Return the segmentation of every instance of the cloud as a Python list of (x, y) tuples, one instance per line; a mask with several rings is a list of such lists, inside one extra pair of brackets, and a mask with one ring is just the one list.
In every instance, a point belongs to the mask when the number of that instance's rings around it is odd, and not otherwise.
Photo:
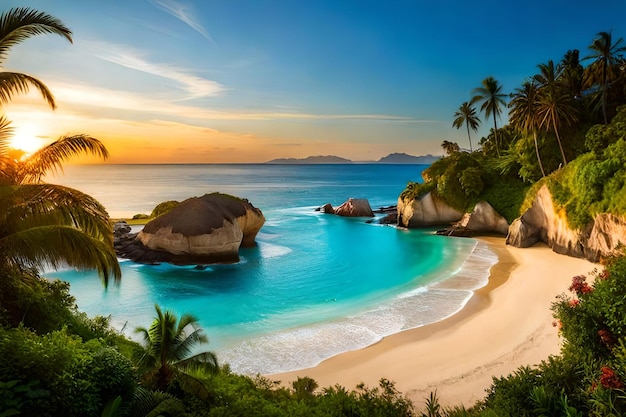
[[(319, 114), (302, 112), (274, 111), (261, 111), (255, 112), (231, 110), (216, 110), (190, 105), (175, 101), (168, 101), (126, 91), (122, 91), (64, 82), (52, 81), (47, 84), (54, 91), (59, 111), (71, 111), (83, 117), (98, 118), (102, 117), (102, 111), (108, 109), (124, 115), (127, 120), (132, 121), (140, 114), (144, 115), (143, 119), (149, 118), (156, 119), (173, 119), (229, 121), (256, 121), (283, 120), (340, 121), (344, 120), (418, 124), (442, 124), (442, 120), (419, 119), (403, 116), (384, 114)], [(42, 106), (40, 97), (34, 91), (15, 100), (12, 105), (17, 107), (21, 105), (30, 106), (38, 104)]]
[(193, 14), (193, 11), (190, 6), (185, 5), (173, 0), (148, 0), (151, 4), (160, 9), (180, 20), (199, 33), (208, 40), (214, 43), (214, 41), (205, 28), (201, 25)]
[(191, 73), (182, 68), (169, 64), (157, 63), (151, 62), (143, 58), (141, 53), (132, 50), (131, 47), (100, 42), (96, 45), (93, 45), (93, 50), (102, 51), (97, 56), (102, 59), (127, 68), (168, 79), (180, 84), (188, 95), (187, 98), (197, 98), (218, 95), (226, 90), (222, 85), (215, 81), (202, 78)]

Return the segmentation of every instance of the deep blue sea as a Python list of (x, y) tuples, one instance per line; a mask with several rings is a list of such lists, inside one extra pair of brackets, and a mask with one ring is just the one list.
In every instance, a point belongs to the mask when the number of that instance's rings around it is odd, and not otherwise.
[(212, 266), (204, 270), (168, 265), (142, 265), (121, 259), (123, 277), (120, 284), (104, 289), (95, 273), (71, 270), (47, 272), (46, 277), (68, 281), (80, 309), (91, 315), (110, 315), (113, 326), (132, 337), (137, 326), (149, 327), (154, 315), (154, 303), (180, 314), (191, 313), (198, 317), (210, 340), (209, 349), (216, 352), (220, 361), (229, 363), (234, 371), (248, 374), (281, 372), (312, 366), (333, 355), (373, 344), (388, 335), (441, 320), (457, 312), (470, 298), (473, 291), (487, 283), (489, 269), (498, 259), (485, 245), (472, 239), (440, 237), (429, 230), (407, 230), (367, 223), (361, 218), (344, 218), (316, 212), (315, 208), (327, 203), (337, 206), (351, 197), (368, 199), (372, 208), (394, 205), (407, 182), (421, 180), (422, 165), (351, 164), (347, 165), (212, 165), (102, 165), (66, 166), (64, 174), (47, 178), (48, 182), (70, 186), (93, 196), (103, 204), (113, 218), (129, 218), (138, 213), (149, 214), (158, 203), (167, 200), (179, 200), (217, 191), (247, 199), (264, 213), (266, 222), (257, 237), (258, 247), (242, 250), (240, 263)]

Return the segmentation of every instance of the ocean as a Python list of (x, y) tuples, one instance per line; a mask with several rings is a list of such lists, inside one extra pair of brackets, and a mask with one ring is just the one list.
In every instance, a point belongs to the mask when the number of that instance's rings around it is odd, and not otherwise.
[(128, 218), (141, 213), (149, 214), (158, 203), (168, 200), (179, 200), (212, 192), (221, 192), (247, 199), (264, 213), (266, 221), (257, 238), (258, 246), (241, 250), (241, 261), (235, 264), (213, 265), (203, 270), (166, 264), (142, 265), (121, 259), (122, 282), (105, 290), (94, 272), (67, 269), (47, 272), (46, 277), (68, 281), (79, 308), (88, 314), (110, 316), (114, 328), (136, 339), (134, 329), (139, 326), (150, 327), (155, 303), (178, 314), (190, 313), (196, 316), (209, 337), (208, 349), (216, 353), (221, 363), (229, 363), (233, 371), (253, 375), (274, 373), (309, 367), (339, 353), (368, 346), (391, 334), (441, 320), (459, 311), (477, 289), (487, 284), (490, 267), (498, 260), (486, 245), (473, 239), (436, 236), (432, 229), (408, 230), (367, 222), (362, 218), (345, 218), (318, 212), (316, 208), (328, 203), (336, 207), (351, 197), (368, 199), (373, 209), (394, 205), (408, 181), (420, 181), (424, 165), (353, 164), (342, 165), (199, 164), (195, 165), (80, 165), (66, 166), (63, 174), (49, 177), (45, 181), (73, 187), (98, 199), (106, 208), (112, 218)]

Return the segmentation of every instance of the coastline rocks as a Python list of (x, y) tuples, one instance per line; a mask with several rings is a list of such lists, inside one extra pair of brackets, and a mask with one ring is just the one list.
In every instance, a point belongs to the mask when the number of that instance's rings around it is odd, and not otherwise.
[(461, 220), (454, 225), (455, 226), (466, 228), (474, 232), (483, 233), (495, 233), (507, 236), (509, 229), (509, 225), (505, 218), (498, 213), (487, 201), (480, 201), (475, 206), (472, 212), (464, 214)]
[(150, 263), (167, 262), (180, 265), (228, 262), (236, 262), (240, 259), (238, 252), (240, 247), (254, 246), (256, 235), (264, 223), (265, 219), (261, 211), (247, 201), (226, 194), (215, 193), (197, 197), (189, 198), (173, 209), (146, 224), (141, 232), (119, 241), (115, 246), (119, 256), (127, 257), (136, 262)]
[(409, 228), (414, 228), (444, 225), (459, 221), (462, 217), (463, 213), (451, 207), (440, 198), (437, 197), (430, 192), (406, 201), (400, 197), (398, 199), (398, 225)]
[(126, 221), (122, 220), (121, 220), (114, 223), (113, 228), (113, 232), (114, 238), (117, 237), (121, 237), (126, 235), (132, 231), (131, 227)]
[(374, 217), (373, 211), (367, 199), (360, 199), (348, 198), (350, 199), (336, 208), (333, 208), (330, 202), (315, 210), (328, 214), (333, 214), (346, 217)]
[(556, 211), (548, 187), (543, 185), (538, 192), (530, 208), (510, 225), (506, 243), (518, 247), (528, 247), (540, 242), (545, 243), (558, 253), (576, 257), (585, 258), (593, 262), (598, 262), (601, 257), (612, 256), (620, 253), (620, 246), (626, 244), (626, 219), (606, 213), (597, 215), (593, 221), (582, 230), (571, 230), (567, 224), (564, 210)]

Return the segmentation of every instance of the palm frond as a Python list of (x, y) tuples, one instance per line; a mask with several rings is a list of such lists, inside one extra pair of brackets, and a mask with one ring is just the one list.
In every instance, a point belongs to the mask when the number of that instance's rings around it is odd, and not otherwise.
[(18, 94), (27, 94), (31, 87), (35, 87), (40, 92), (44, 99), (52, 109), (56, 108), (54, 96), (45, 84), (36, 78), (26, 74), (11, 72), (0, 72), (0, 104), (4, 105), (10, 102), (13, 97)]
[(70, 226), (80, 229), (85, 233), (112, 246), (112, 232), (108, 214), (102, 205), (92, 197), (72, 188), (53, 184), (29, 184), (18, 186), (0, 186), (0, 224), (4, 225), (5, 233), (22, 230), (48, 224), (58, 224)]
[(196, 346), (200, 344), (208, 344), (208, 337), (202, 328), (195, 328), (194, 331), (188, 334), (182, 333), (178, 341), (177, 346), (174, 352), (173, 360), (179, 361), (189, 357), (193, 351)]
[(88, 154), (106, 159), (109, 155), (105, 146), (97, 139), (84, 134), (77, 134), (79, 135), (64, 136), (52, 143), (42, 148), (29, 157), (24, 163), (25, 179), (28, 182), (39, 182), (43, 176), (50, 172), (55, 173), (62, 171), (62, 163), (73, 157), (83, 154)]
[(202, 352), (179, 361), (175, 362), (174, 366), (184, 372), (192, 372), (195, 370), (204, 370), (210, 373), (216, 373), (219, 371), (219, 367), (217, 357), (213, 352)]
[(11, 125), (11, 121), (4, 115), (0, 115), (0, 160), (6, 156), (9, 148), (10, 148), (10, 143), (12, 136), (13, 138), (14, 130)]
[(72, 32), (58, 19), (48, 14), (29, 8), (14, 8), (0, 15), (0, 64), (3, 63), (10, 49), (17, 44), (33, 36), (44, 34), (57, 34), (65, 38), (71, 43), (72, 41)]
[(111, 276), (118, 282), (121, 277), (121, 270), (114, 250), (112, 246), (92, 237), (73, 227), (67, 226), (52, 225), (31, 228), (0, 238), (0, 252), (8, 263), (22, 266), (31, 266), (41, 270), (49, 266), (56, 268), (68, 265), (80, 269), (93, 269), (98, 272), (105, 286), (107, 286)]

